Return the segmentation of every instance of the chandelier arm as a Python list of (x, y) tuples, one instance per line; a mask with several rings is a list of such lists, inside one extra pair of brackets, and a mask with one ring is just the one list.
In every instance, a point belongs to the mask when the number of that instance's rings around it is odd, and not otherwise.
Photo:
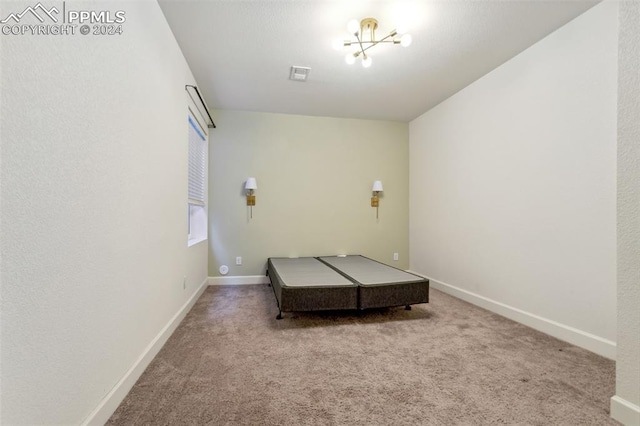
[(369, 48), (373, 46), (374, 45), (367, 47), (367, 49), (364, 49), (363, 46), (362, 42), (359, 36), (359, 34), (356, 34), (356, 37), (358, 41), (361, 51), (363, 54), (363, 58), (366, 58), (365, 50), (369, 49)]
[(371, 44), (371, 45), (363, 49), (363, 55), (364, 53), (365, 52), (376, 45), (377, 43), (373, 44)]
[[(392, 40), (387, 40), (369, 41), (364, 41), (364, 40), (360, 42), (364, 45), (374, 45), (380, 43), (396, 43), (396, 41)], [(352, 44), (356, 44), (356, 42), (352, 42)]]
[(368, 50), (373, 47), (377, 45), (378, 43), (385, 42), (384, 39), (382, 40), (371, 42), (371, 45), (366, 47), (363, 52), (364, 54), (364, 51)]
[[(358, 39), (363, 54), (365, 54), (365, 52), (379, 43), (394, 43), (394, 40), (386, 40), (393, 35), (389, 34), (380, 40), (376, 41), (377, 40), (372, 40), (368, 42), (363, 42)], [(361, 47), (363, 43), (367, 44), (371, 44), (365, 48)]]
[(392, 34), (390, 34), (377, 41), (375, 41), (375, 44), (379, 43), (388, 42), (393, 42), (393, 40), (386, 40), (391, 37), (392, 37)]

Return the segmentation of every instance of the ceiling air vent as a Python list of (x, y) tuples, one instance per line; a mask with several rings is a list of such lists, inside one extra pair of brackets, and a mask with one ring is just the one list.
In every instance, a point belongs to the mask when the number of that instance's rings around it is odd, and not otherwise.
[(303, 82), (306, 81), (308, 76), (310, 72), (310, 68), (308, 67), (293, 66), (291, 67), (290, 76), (290, 80)]

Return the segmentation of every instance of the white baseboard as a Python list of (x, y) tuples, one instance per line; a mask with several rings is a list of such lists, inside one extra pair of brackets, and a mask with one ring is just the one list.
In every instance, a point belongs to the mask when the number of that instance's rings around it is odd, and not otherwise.
[(616, 395), (611, 398), (610, 411), (611, 417), (626, 426), (640, 426), (640, 406), (634, 404)]
[(519, 309), (468, 291), (415, 272), (407, 271), (422, 276), (430, 280), (431, 287), (486, 309), (562, 340), (583, 348), (610, 359), (615, 360), (616, 356), (616, 343), (569, 326)]
[(186, 303), (185, 303), (147, 347), (136, 361), (120, 380), (103, 399), (90, 415), (81, 423), (83, 426), (92, 425), (104, 425), (115, 411), (147, 367), (163, 346), (176, 328), (184, 318), (207, 287), (208, 280), (204, 280), (202, 284)]
[(209, 277), (208, 280), (209, 285), (247, 285), (262, 284), (266, 284), (270, 283), (269, 277), (262, 275), (256, 276), (225, 276)]

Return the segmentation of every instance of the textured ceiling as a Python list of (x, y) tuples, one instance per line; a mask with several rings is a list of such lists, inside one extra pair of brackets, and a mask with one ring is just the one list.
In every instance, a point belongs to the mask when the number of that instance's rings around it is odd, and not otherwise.
[[(593, 6), (597, 1), (486, 0), (448, 1), (332, 1), (160, 0), (160, 5), (210, 107), (214, 108), (325, 116), (410, 121), (533, 44)], [(332, 47), (333, 39), (349, 39), (345, 24), (352, 18), (360, 19), (372, 16), (379, 21), (378, 38), (397, 27), (405, 26), (414, 39), (412, 45), (406, 48), (396, 45), (379, 45), (369, 51), (374, 64), (364, 69), (359, 62), (348, 66), (343, 59), (347, 51), (337, 52)], [(307, 83), (288, 80), (291, 65), (311, 67)]]

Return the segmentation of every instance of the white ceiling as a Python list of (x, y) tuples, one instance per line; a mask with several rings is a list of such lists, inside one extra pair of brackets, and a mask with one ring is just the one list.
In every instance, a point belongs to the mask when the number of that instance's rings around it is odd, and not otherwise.
[[(527, 0), (406, 1), (234, 0), (159, 0), (160, 5), (210, 108), (340, 117), (410, 121), (506, 61), (582, 13), (598, 2), (582, 0), (557, 1)], [(352, 18), (374, 17), (379, 21), (378, 38), (405, 24), (413, 39), (412, 45), (406, 48), (396, 45), (378, 45), (369, 51), (374, 64), (365, 70), (359, 62), (348, 66), (344, 59), (347, 50), (336, 52), (332, 47), (333, 39), (349, 39), (345, 24)], [(311, 67), (307, 83), (288, 80), (291, 65)]]

